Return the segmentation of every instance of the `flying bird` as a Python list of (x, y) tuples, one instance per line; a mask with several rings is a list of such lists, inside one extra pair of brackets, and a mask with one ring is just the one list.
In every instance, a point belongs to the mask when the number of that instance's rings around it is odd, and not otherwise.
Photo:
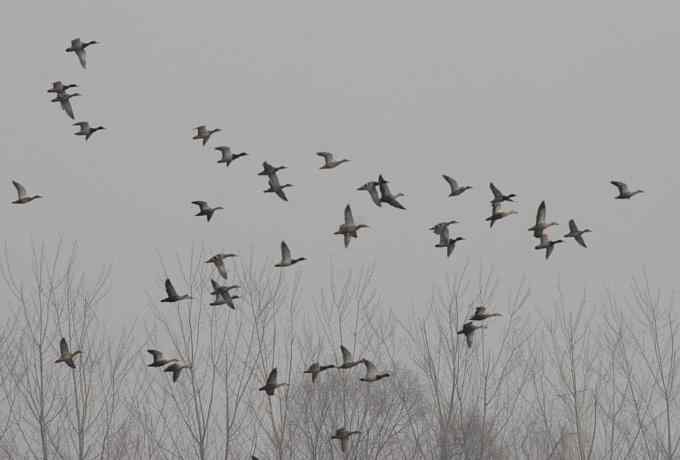
[(559, 225), (557, 222), (546, 223), (546, 205), (545, 201), (542, 201), (539, 206), (537, 210), (536, 220), (534, 225), (527, 230), (533, 231), (533, 237), (540, 238), (541, 234), (548, 228), (552, 226)]
[(316, 382), (318, 375), (323, 371), (328, 369), (335, 368), (335, 365), (320, 365), (319, 362), (313, 362), (303, 373), (312, 375), (312, 383)]
[(215, 255), (208, 259), (205, 263), (212, 263), (215, 267), (221, 276), (226, 280), (227, 278), (227, 273), (224, 261), (226, 258), (237, 257), (237, 255), (232, 253), (226, 254), (220, 253)]
[(342, 357), (342, 362), (340, 365), (334, 366), (338, 369), (349, 369), (363, 363), (363, 360), (353, 361), (353, 357), (351, 352), (343, 345), (340, 346)]
[(52, 83), (52, 88), (48, 89), (47, 92), (49, 93), (53, 93), (60, 94), (64, 93), (69, 89), (74, 88), (79, 86), (76, 84), (64, 84), (60, 81), (55, 81), (53, 82)]
[(308, 260), (304, 257), (296, 258), (292, 258), (290, 249), (289, 248), (285, 241), (282, 241), (280, 246), (281, 250), (281, 261), (274, 266), (277, 267), (287, 267), (295, 264), (301, 261)]
[(370, 361), (366, 359), (362, 359), (363, 363), (366, 369), (366, 373), (365, 377), (361, 378), (360, 377), (360, 381), (369, 382), (375, 382), (390, 376), (390, 374), (386, 372), (384, 373), (378, 373), (376, 366)]
[(77, 122), (72, 125), (79, 126), (80, 130), (73, 134), (79, 136), (84, 136), (86, 141), (97, 131), (106, 129), (102, 126), (95, 127), (91, 127), (89, 123), (85, 121), (80, 121), (82, 122)]
[(435, 235), (441, 235), (441, 234), (446, 228), (447, 230), (449, 225), (458, 224), (459, 222), (455, 220), (452, 220), (448, 221), (440, 222), (436, 224), (429, 228)]
[(161, 300), (161, 302), (167, 302), (171, 303), (176, 302), (187, 299), (194, 299), (187, 294), (180, 296), (177, 293), (169, 278), (165, 282), (165, 288), (167, 297)]
[(381, 194), (380, 201), (388, 204), (396, 208), (404, 210), (406, 209), (402, 204), (397, 201), (398, 196), (403, 196), (403, 194), (399, 194), (395, 195), (390, 191), (388, 184), (389, 182), (384, 179), (382, 175), (379, 175), (378, 182), (380, 193)]
[(210, 294), (215, 296), (215, 300), (209, 304), (212, 306), (228, 305), (231, 309), (236, 310), (234, 300), (240, 298), (238, 295), (231, 295), (230, 291), (241, 287), (237, 285), (225, 286), (219, 285), (215, 280), (211, 279), (211, 284), (214, 289)]
[(199, 212), (194, 216), (206, 216), (207, 222), (210, 221), (215, 211), (224, 209), (223, 207), (219, 206), (212, 208), (204, 201), (196, 200), (198, 201), (192, 201), (192, 204), (199, 206)]
[(574, 238), (582, 247), (587, 248), (587, 246), (584, 240), (583, 235), (585, 233), (592, 232), (588, 229), (579, 230), (573, 218), (569, 222), (569, 232), (563, 236), (566, 238)]
[(460, 186), (456, 180), (446, 174), (442, 174), (443, 179), (447, 182), (450, 188), (450, 192), (448, 196), (451, 197), (459, 196), (466, 191), (472, 188), (471, 186)]
[(83, 42), (80, 38), (76, 38), (71, 41), (71, 46), (64, 51), (69, 52), (74, 52), (78, 58), (82, 68), (86, 68), (86, 48), (94, 44), (100, 43), (96, 41)]
[(208, 130), (205, 125), (201, 125), (195, 128), (196, 134), (191, 139), (197, 140), (201, 140), (204, 147), (212, 135), (213, 134), (222, 130), (219, 128)]
[(513, 214), (517, 214), (517, 211), (513, 210), (501, 210), (500, 203), (492, 203), (492, 212), (491, 216), (487, 217), (485, 220), (490, 222), (490, 229), (496, 221), (509, 216)]
[(643, 193), (643, 190), (639, 190), (631, 191), (628, 185), (622, 182), (618, 181), (610, 181), (611, 184), (615, 186), (618, 190), (619, 194), (613, 198), (618, 199), (629, 199), (636, 195), (636, 194)]
[(368, 225), (362, 224), (355, 224), (350, 205), (349, 204), (345, 207), (344, 216), (344, 223), (340, 225), (338, 229), (334, 234), (339, 235), (343, 235), (344, 239), (344, 245), (346, 249), (349, 245), (352, 237), (357, 239), (358, 235), (357, 231), (362, 228), (368, 228)]
[(243, 152), (236, 154), (232, 153), (230, 147), (226, 146), (219, 146), (214, 148), (221, 153), (221, 159), (216, 162), (219, 163), (224, 163), (227, 167), (235, 160), (244, 156), (246, 156), (249, 154), (247, 152)]
[(491, 201), (492, 204), (500, 203), (504, 201), (508, 201), (513, 202), (513, 198), (517, 196), (514, 193), (506, 195), (501, 192), (491, 181), (489, 186), (493, 194), (493, 198)]
[(179, 361), (175, 358), (171, 359), (165, 359), (162, 353), (158, 350), (152, 349), (148, 349), (147, 352), (151, 354), (154, 361), (146, 366), (151, 367), (162, 367), (168, 364)]
[(278, 172), (279, 171), (287, 168), (288, 167), (284, 166), (275, 167), (268, 163), (269, 162), (264, 161), (262, 164), (263, 168), (264, 169), (257, 174), (257, 175), (264, 176), (270, 176)]
[(164, 369), (164, 372), (172, 372), (172, 382), (176, 383), (183, 369), (188, 369), (192, 368), (191, 363), (173, 362)]
[(328, 152), (317, 152), (316, 154), (324, 159), (324, 164), (319, 169), (332, 169), (338, 166), (343, 163), (351, 161), (349, 159), (345, 159), (335, 160), (333, 154)]
[(546, 250), (545, 255), (545, 259), (547, 260), (553, 252), (555, 244), (564, 242), (560, 239), (556, 240), (550, 240), (546, 233), (542, 233), (540, 237), (540, 243), (533, 248), (537, 250), (544, 249)]
[(264, 386), (260, 387), (258, 391), (265, 391), (267, 395), (272, 396), (274, 395), (276, 389), (283, 386), (288, 386), (288, 383), (277, 383), (277, 369), (273, 368), (270, 373)]
[(369, 194), (373, 202), (380, 208), (382, 204), (378, 190), (379, 183), (376, 181), (369, 181), (356, 190), (363, 191), (367, 191)]
[(59, 344), (60, 346), (60, 357), (54, 363), (60, 363), (62, 362), (68, 365), (70, 368), (74, 369), (76, 368), (75, 364), (73, 360), (77, 355), (81, 354), (81, 350), (70, 352), (68, 344), (65, 338), (62, 337)]
[(25, 204), (30, 202), (36, 199), (42, 198), (42, 195), (37, 195), (29, 196), (24, 186), (18, 182), (12, 179), (12, 183), (16, 189), (17, 195), (17, 200), (10, 202), (13, 204)]
[(72, 106), (70, 100), (72, 97), (81, 96), (81, 94), (77, 93), (69, 94), (65, 92), (57, 93), (55, 98), (50, 101), (53, 102), (59, 102), (62, 109), (71, 119), (74, 119), (74, 114)]
[(362, 433), (359, 431), (348, 431), (343, 427), (337, 429), (335, 433), (330, 439), (336, 439), (340, 441), (340, 448), (343, 453), (347, 451), (349, 447), (349, 439), (352, 435)]
[(447, 249), (447, 257), (451, 257), (450, 256), (455, 248), (457, 242), (466, 239), (462, 237), (450, 238), (448, 226), (444, 226), (441, 230), (439, 234), (440, 238), (440, 242), (434, 246), (437, 247), (442, 247)]
[(270, 175), (268, 180), (269, 188), (263, 192), (268, 193), (274, 193), (280, 198), (285, 201), (289, 201), (284, 191), (285, 188), (294, 186), (291, 184), (287, 184), (281, 185), (277, 174), (275, 172)]
[(470, 320), (477, 321), (482, 321), (492, 317), (499, 316), (503, 316), (499, 313), (487, 313), (486, 308), (485, 306), (480, 306), (475, 309), (475, 310), (474, 314), (470, 317)]
[(478, 329), (486, 328), (486, 325), (476, 325), (470, 321), (464, 324), (461, 330), (457, 331), (457, 334), (464, 334), (465, 336), (468, 348), (471, 348), (473, 343), (473, 338), (474, 332)]

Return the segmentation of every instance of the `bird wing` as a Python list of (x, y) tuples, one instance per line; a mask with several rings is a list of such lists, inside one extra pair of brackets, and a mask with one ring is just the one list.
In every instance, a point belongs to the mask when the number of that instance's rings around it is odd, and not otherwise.
[(501, 205), (499, 202), (495, 202), (493, 203), (492, 204), (492, 215), (497, 215), (500, 210)]
[(226, 268), (224, 263), (221, 259), (220, 261), (214, 263), (219, 273), (225, 280), (228, 279)]
[(539, 206), (537, 210), (536, 221), (536, 225), (540, 225), (545, 223), (546, 211), (546, 206), (545, 201), (542, 201)]
[(490, 181), (489, 186), (495, 198), (500, 198), (503, 196), (499, 189), (491, 182)]
[(574, 238), (582, 247), (587, 248), (587, 246), (582, 235), (583, 234), (577, 233), (574, 237)]
[(342, 437), (340, 440), (340, 444), (341, 450), (342, 452), (346, 452), (349, 446), (349, 438), (347, 437)]
[(17, 191), (18, 197), (20, 199), (25, 198), (27, 194), (27, 192), (24, 186), (18, 182), (14, 180), (12, 182)]
[(487, 309), (483, 306), (478, 306), (480, 307), (476, 307), (475, 312), (473, 316), (481, 315), (485, 314), (486, 310)]
[(61, 355), (67, 354), (69, 351), (68, 343), (67, 343), (66, 339), (62, 337), (59, 344), (60, 346), (60, 351)]
[(611, 181), (610, 183), (615, 186), (616, 186), (620, 193), (621, 194), (625, 194), (629, 192), (629, 190), (628, 185), (622, 182), (618, 181)]
[(351, 208), (349, 204), (348, 204), (345, 209), (344, 213), (345, 225), (351, 226), (354, 225), (354, 220)]
[(375, 185), (371, 184), (367, 189), (371, 198), (376, 205), (380, 207), (381, 207), (381, 203), (379, 194), (377, 189)]
[(333, 159), (333, 154), (329, 152), (317, 152), (317, 155), (324, 158), (325, 162), (328, 163), (332, 161)]
[(222, 286), (218, 284), (215, 280), (211, 279), (211, 284), (215, 293), (219, 293), (219, 292), (222, 288)]
[(459, 187), (457, 181), (449, 176), (445, 174), (442, 175), (442, 176), (444, 180), (448, 183), (450, 187), (452, 192), (458, 189)]
[(81, 130), (81, 132), (89, 130), (90, 127), (88, 122), (84, 121), (80, 121), (82, 122), (77, 122), (72, 125), (77, 126), (79, 126)]
[(177, 293), (169, 278), (165, 280), (165, 287), (168, 297), (173, 298), (178, 297)]
[(550, 245), (546, 247), (546, 251), (545, 258), (548, 259), (552, 253), (555, 245), (551, 244)]
[(74, 50), (78, 58), (80, 63), (83, 68), (86, 68), (86, 53), (85, 48), (81, 47)]
[(270, 372), (266, 383), (268, 386), (277, 384), (277, 377), (278, 371), (277, 373), (277, 368), (273, 368), (271, 372)]
[(349, 245), (351, 241), (351, 234), (347, 233), (345, 233), (343, 234), (344, 240), (344, 245), (346, 249)]
[(280, 197), (282, 200), (287, 201), (288, 201), (287, 197), (284, 190), (281, 188), (280, 188), (275, 191), (276, 195)]
[(203, 212), (207, 210), (208, 208), (207, 202), (203, 201), (192, 201), (192, 204), (199, 206), (201, 212)]
[(365, 359), (364, 364), (366, 368), (366, 379), (370, 380), (375, 379), (375, 378), (377, 374), (377, 370), (374, 364), (370, 361)]
[(467, 345), (470, 349), (472, 347), (473, 341), (473, 336), (474, 330), (465, 334)]
[(201, 125), (195, 128), (195, 129), (197, 132), (197, 136), (202, 136), (206, 134), (207, 132), (206, 127), (205, 125)]
[(159, 351), (154, 349), (148, 349), (147, 352), (151, 354), (153, 358), (153, 361), (156, 362), (160, 361), (163, 359), (163, 355), (162, 352)]
[(571, 233), (577, 234), (578, 232), (578, 228), (576, 224), (574, 219), (570, 219), (572, 220), (569, 220), (569, 228)]
[(343, 345), (340, 346), (343, 360), (343, 363), (347, 363), (352, 362), (352, 353)]
[(71, 103), (70, 104), (70, 99), (60, 99), (60, 104), (62, 108), (68, 116), (72, 119), (74, 119), (74, 115)]
[(282, 262), (286, 262), (291, 260), (291, 253), (289, 248), (285, 241), (281, 241), (281, 248)]

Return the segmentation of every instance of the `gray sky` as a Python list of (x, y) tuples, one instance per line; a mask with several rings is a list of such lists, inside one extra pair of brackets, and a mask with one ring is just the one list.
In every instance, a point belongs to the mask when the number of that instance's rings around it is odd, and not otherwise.
[[(677, 286), (676, 195), (680, 193), (677, 127), (680, 29), (677, 22), (680, 5), (674, 2), (588, 1), (441, 2), (164, 2), (112, 1), (16, 2), (0, 18), (3, 100), (0, 116), (0, 170), (5, 173), (5, 202), (15, 199), (12, 178), (47, 198), (26, 206), (0, 205), (1, 234), (17, 260), (29, 253), (30, 241), (79, 240), (84, 267), (113, 263), (113, 289), (110, 305), (124, 314), (146, 309), (145, 291), (161, 299), (159, 251), (173, 270), (176, 251), (187, 255), (192, 243), (204, 243), (210, 251), (249, 253), (277, 262), (280, 241), (285, 238), (294, 254), (311, 259), (291, 270), (304, 270), (305, 293), (314, 294), (327, 283), (330, 263), (340, 270), (375, 263), (378, 285), (388, 306), (401, 313), (428, 297), (432, 285), (465, 265), (494, 267), (509, 290), (522, 275), (530, 279), (536, 305), (552, 296), (557, 281), (577, 297), (585, 287), (600, 297), (603, 287), (624, 287), (644, 266), (658, 288)], [(562, 235), (570, 218), (591, 229), (588, 251), (569, 241), (558, 247), (547, 264), (528, 231), (540, 200), (548, 201), (548, 217), (563, 224), (552, 235)], [(78, 83), (83, 97), (72, 99), (77, 119), (107, 126), (86, 144), (45, 90), (53, 80)], [(393, 192), (404, 192), (407, 211), (375, 207), (357, 187), (381, 172), (390, 180)], [(518, 194), (518, 214), (487, 228), (491, 179), (505, 192)], [(426, 228), (440, 220), (452, 217), (464, 222), (455, 228), (466, 239), (447, 260)], [(256, 175), (263, 160), (288, 166), (280, 178), (293, 184), (287, 203), (262, 192), (268, 184)], [(370, 227), (346, 251), (335, 232), (347, 202)], [(72, 37), (103, 42), (89, 48), (88, 70), (81, 69), (75, 56), (64, 52)], [(620, 179), (648, 192), (629, 201), (615, 201), (610, 179)], [(353, 161), (333, 171), (319, 171), (318, 150), (332, 151)], [(253, 154), (227, 168), (217, 164), (217, 144)], [(442, 172), (476, 188), (457, 199), (448, 199)], [(208, 225), (189, 202), (199, 199), (226, 207)], [(191, 139), (193, 126), (222, 127), (205, 149)]]

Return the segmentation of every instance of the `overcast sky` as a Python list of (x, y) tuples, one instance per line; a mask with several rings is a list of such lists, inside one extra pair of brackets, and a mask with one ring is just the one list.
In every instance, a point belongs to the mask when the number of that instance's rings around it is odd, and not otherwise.
[[(341, 270), (376, 263), (377, 286), (390, 309), (403, 314), (429, 297), (431, 287), (469, 262), (472, 268), (494, 267), (506, 290), (527, 276), (536, 295), (534, 307), (553, 296), (557, 282), (577, 298), (585, 288), (598, 300), (607, 288), (623, 290), (645, 268), (656, 287), (669, 290), (677, 286), (678, 142), (680, 5), (676, 2), (591, 1), (435, 2), (389, 1), (351, 2), (151, 2), (110, 0), (76, 2), (15, 1), (0, 17), (3, 98), (0, 110), (0, 169), (5, 175), (5, 206), (0, 206), (1, 238), (9, 244), (15, 263), (29, 254), (30, 242), (79, 241), (83, 267), (94, 270), (106, 263), (113, 264), (113, 290), (107, 304), (123, 318), (146, 309), (146, 292), (163, 297), (159, 252), (173, 271), (176, 252), (187, 255), (192, 244), (205, 244), (209, 252), (251, 253), (273, 265), (279, 259), (279, 242), (286, 239), (294, 254), (310, 259), (289, 270), (303, 270), (305, 292), (312, 296), (327, 284), (330, 264)], [(571, 240), (557, 247), (547, 264), (529, 232), (539, 201), (547, 200), (549, 218), (562, 224), (551, 235), (563, 235), (570, 217), (591, 230), (586, 250)], [(54, 79), (77, 84), (83, 96), (72, 100), (77, 119), (108, 127), (85, 143), (46, 90)], [(357, 187), (382, 172), (394, 191), (404, 193), (406, 211), (376, 206)], [(491, 179), (505, 192), (518, 194), (518, 214), (487, 228)], [(465, 238), (450, 259), (433, 246), (437, 239), (425, 228), (448, 217), (462, 221), (456, 232)], [(264, 192), (267, 179), (256, 176), (263, 160), (289, 166), (279, 177), (292, 185), (288, 204)], [(349, 202), (358, 218), (371, 225), (345, 250), (340, 237), (333, 235)], [(102, 42), (88, 49), (88, 69), (81, 69), (74, 54), (63, 52), (73, 37)], [(46, 197), (25, 207), (8, 204), (16, 197), (11, 178)], [(319, 171), (321, 160), (313, 153), (326, 150), (353, 160), (332, 171)], [(219, 144), (252, 154), (227, 168), (217, 164)], [(647, 191), (629, 201), (615, 200), (614, 178)], [(442, 172), (476, 188), (458, 198), (450, 199)], [(195, 216), (194, 199), (226, 207), (209, 222)], [(222, 128), (204, 148), (190, 137), (198, 124)]]

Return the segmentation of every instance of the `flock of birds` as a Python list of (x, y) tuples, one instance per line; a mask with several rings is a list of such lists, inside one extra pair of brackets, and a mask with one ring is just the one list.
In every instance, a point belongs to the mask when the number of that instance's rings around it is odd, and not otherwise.
[[(389, 372), (379, 372), (373, 362), (364, 358), (355, 361), (351, 352), (341, 344), (342, 364), (321, 365), (318, 361), (313, 363), (303, 372), (311, 375), (311, 381), (315, 384), (321, 372), (331, 369), (348, 370), (361, 364), (365, 366), (365, 376), (358, 380), (372, 384), (390, 376)], [(546, 204), (543, 200), (538, 208), (534, 225), (528, 229), (540, 242), (535, 246), (535, 250), (545, 250), (545, 259), (550, 258), (556, 244), (563, 243), (563, 239), (551, 239), (546, 231), (559, 223), (546, 221)], [(404, 193), (393, 194), (389, 187), (389, 182), (380, 174), (376, 181), (368, 181), (356, 190), (367, 191), (373, 203), (379, 207), (385, 204), (401, 210), (407, 209), (398, 201)], [(485, 219), (492, 228), (496, 222), (518, 212), (512, 209), (501, 209), (504, 202), (514, 202), (515, 194), (504, 194), (491, 182), (489, 186), (492, 193), (491, 215)], [(275, 194), (284, 201), (289, 200), (284, 189), (292, 187), (290, 183), (282, 184), (278, 174), (287, 166), (274, 166), (264, 160), (259, 176), (267, 176), (268, 188), (263, 192)], [(177, 382), (183, 369), (190, 369), (193, 364), (176, 358), (166, 359), (161, 351), (149, 348), (153, 360), (149, 367), (162, 368), (164, 372), (172, 373), (172, 382)], [(465, 336), (468, 347), (472, 347), (474, 331), (488, 326), (480, 323), (501, 313), (487, 312), (486, 306), (480, 306), (457, 333)], [(449, 227), (459, 221), (451, 220), (438, 223), (428, 229), (440, 238), (434, 247), (445, 248), (447, 257), (451, 256), (457, 244), (463, 237), (451, 237)], [(65, 113), (73, 120), (74, 114), (70, 99), (81, 94), (66, 92), (79, 85), (55, 81), (47, 92), (56, 94), (52, 102), (58, 102)], [(369, 226), (355, 221), (349, 203), (344, 210), (344, 221), (333, 234), (343, 236), (344, 246), (349, 247), (352, 238), (358, 238), (358, 231)], [(235, 300), (240, 297), (232, 293), (239, 285), (222, 285), (211, 278), (212, 290), (210, 294), (216, 297), (211, 306), (225, 305), (236, 311)], [(75, 53), (82, 67), (86, 69), (86, 48), (99, 42), (95, 41), (84, 42), (76, 37), (65, 51)], [(74, 359), (81, 351), (70, 351), (66, 338), (60, 338), (60, 356), (54, 363), (64, 363), (72, 369), (76, 368)], [(283, 240), (280, 245), (281, 261), (274, 266), (284, 268), (305, 261), (305, 257), (293, 258), (289, 246)], [(273, 367), (264, 385), (258, 389), (273, 397), (277, 389), (289, 383), (278, 383), (278, 371)], [(223, 279), (228, 280), (225, 260), (237, 255), (220, 253), (211, 257), (206, 263), (212, 264)], [(237, 159), (247, 156), (247, 152), (233, 153), (228, 146), (214, 147), (222, 156), (217, 162), (229, 166)], [(582, 247), (587, 247), (583, 235), (592, 230), (580, 229), (572, 218), (569, 222), (569, 231), (563, 238), (572, 238)], [(187, 294), (179, 295), (169, 278), (165, 282), (166, 297), (160, 302), (174, 303), (193, 298)], [(12, 204), (25, 205), (43, 196), (29, 195), (24, 185), (12, 180), (18, 196)], [(349, 440), (352, 435), (361, 433), (341, 427), (336, 430), (331, 439), (339, 440), (341, 449), (344, 453), (349, 447)], [(351, 160), (337, 159), (330, 152), (317, 152), (323, 160), (321, 170), (331, 170)], [(458, 197), (473, 187), (467, 185), (463, 186), (450, 176), (442, 175), (450, 190), (449, 197)], [(204, 147), (214, 133), (221, 132), (219, 128), (209, 130), (204, 124), (195, 128), (193, 139), (201, 142)], [(220, 206), (211, 207), (206, 201), (198, 200), (191, 202), (200, 209), (196, 216), (205, 216), (209, 223), (215, 212), (224, 208)], [(627, 184), (619, 181), (610, 181), (619, 190), (616, 199), (629, 199), (643, 191), (630, 189)], [(85, 121), (73, 123), (81, 129), (75, 135), (84, 136), (86, 142), (96, 131), (106, 129), (102, 126), (92, 127)]]

